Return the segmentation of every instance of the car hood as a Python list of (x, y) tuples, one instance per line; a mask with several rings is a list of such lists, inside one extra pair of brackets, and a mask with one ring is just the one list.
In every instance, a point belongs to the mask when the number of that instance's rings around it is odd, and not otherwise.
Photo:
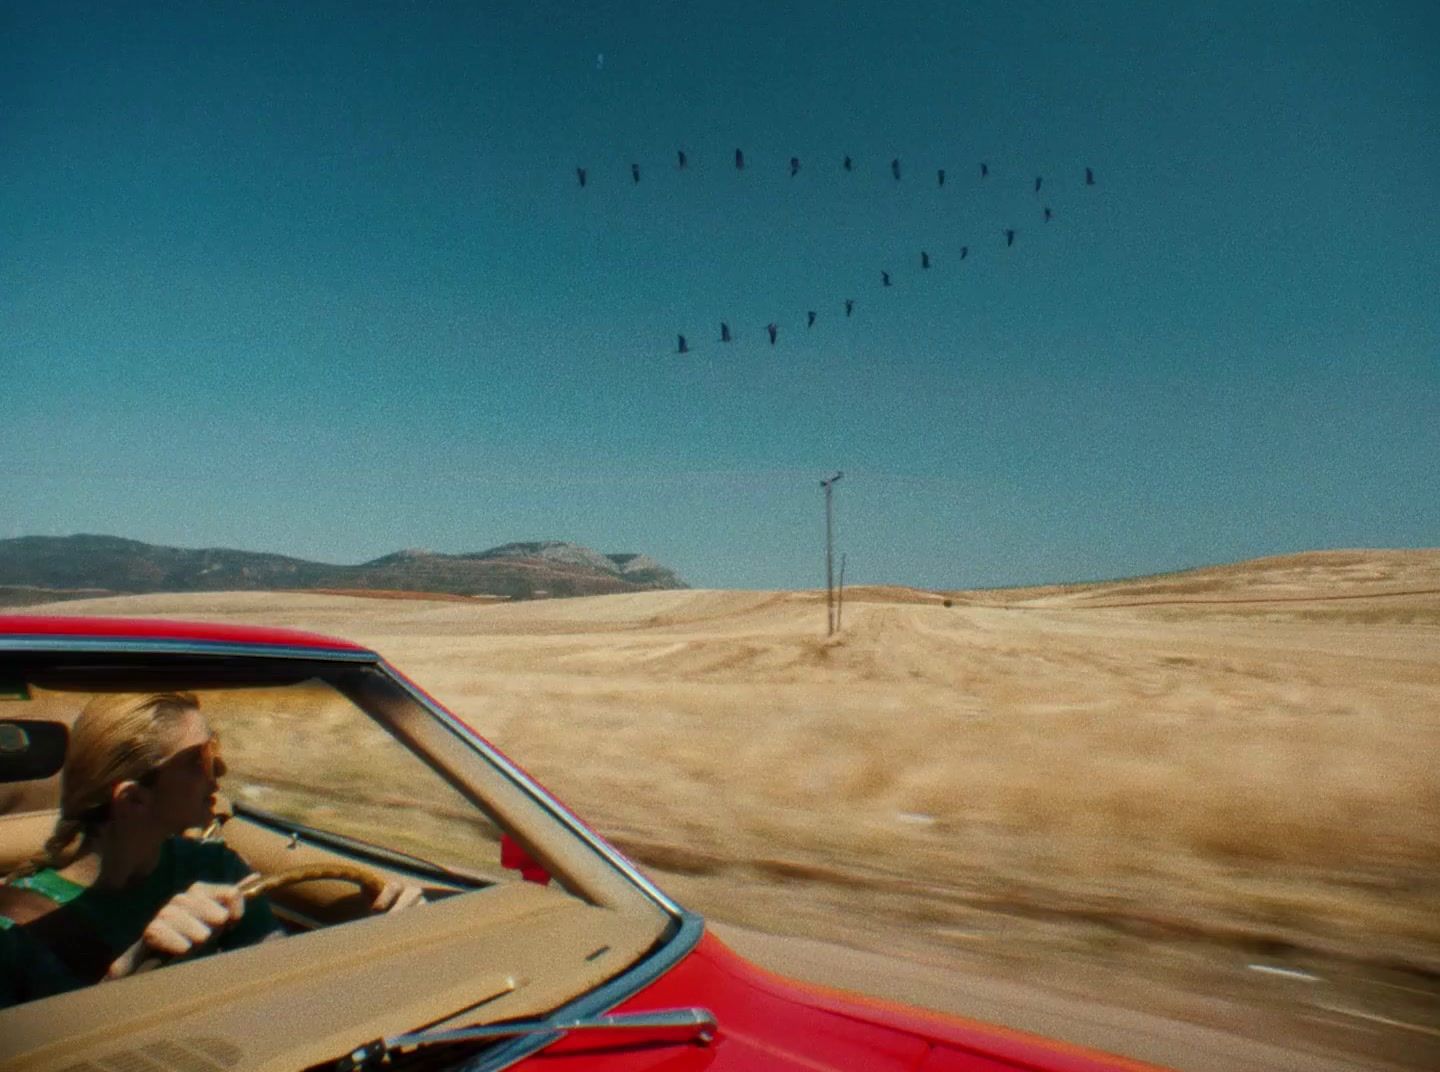
[(1157, 1072), (1152, 1066), (988, 1025), (802, 984), (759, 969), (708, 933), (694, 950), (662, 978), (615, 1010), (626, 1012), (701, 1005), (713, 1013), (719, 1025), (715, 1039), (708, 1044), (609, 1048), (593, 1036), (576, 1033), (545, 1051), (546, 1066), (567, 1065), (568, 1055), (589, 1072), (653, 1070), (657, 1072), (739, 1072), (829, 1072), (962, 1072)]

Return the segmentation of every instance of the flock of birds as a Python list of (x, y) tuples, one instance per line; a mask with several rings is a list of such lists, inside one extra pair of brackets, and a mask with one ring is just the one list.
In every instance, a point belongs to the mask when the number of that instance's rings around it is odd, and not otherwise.
[[(721, 321), (718, 341), (723, 344), (733, 343), (735, 336), (727, 322)], [(889, 170), (895, 182), (902, 181), (903, 170), (900, 158), (890, 160)], [(692, 351), (687, 335), (677, 334), (676, 354), (687, 354)], [(764, 326), (771, 345), (778, 343), (779, 324), (772, 320)], [(586, 188), (590, 181), (589, 168), (576, 166), (576, 177), (580, 188)], [(792, 155), (789, 160), (788, 175), (794, 179), (802, 169), (800, 158)], [(1018, 230), (1013, 227), (1002, 228), (1007, 249), (1014, 246)], [(638, 163), (630, 163), (631, 185), (641, 184), (642, 170)], [(677, 170), (687, 170), (690, 165), (685, 150), (677, 150), (676, 163)], [(746, 158), (742, 149), (737, 148), (734, 153), (734, 165), (737, 170), (746, 170)], [(929, 270), (932, 264), (929, 251), (921, 250), (919, 256), (920, 270)], [(805, 324), (807, 330), (815, 326), (819, 315), (814, 309), (806, 311)], [(840, 165), (846, 173), (855, 171), (855, 163), (851, 155), (844, 155)], [(1055, 219), (1050, 205), (1041, 205), (1041, 218), (1045, 224)], [(1084, 185), (1093, 187), (1096, 183), (1093, 169), (1087, 166), (1084, 170)], [(990, 175), (989, 163), (981, 161), (978, 165), (979, 180), (987, 180)], [(855, 307), (855, 299), (847, 297), (844, 301), (844, 317), (852, 317)], [(942, 188), (947, 184), (947, 170), (939, 167), (935, 175), (937, 185)], [(1044, 176), (1035, 176), (1032, 193), (1038, 198), (1044, 185)], [(880, 285), (887, 288), (893, 285), (889, 270), (881, 270)], [(964, 261), (969, 255), (969, 246), (960, 246), (959, 260)]]

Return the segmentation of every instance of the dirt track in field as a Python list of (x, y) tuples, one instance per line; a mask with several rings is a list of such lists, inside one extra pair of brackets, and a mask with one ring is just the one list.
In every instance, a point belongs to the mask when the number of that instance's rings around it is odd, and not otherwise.
[(662, 885), (710, 916), (756, 930), (885, 951), (892, 961), (1045, 986), (1214, 1028), (1369, 1057), (1350, 1067), (1440, 1067), (1440, 551), (1319, 553), (1132, 582), (991, 592), (937, 593), (878, 587), (847, 591), (842, 634), (825, 638), (823, 592), (674, 591), (515, 604), (252, 593), (136, 597), (56, 604), (56, 613), (122, 613), (295, 626), (372, 644), (493, 740), (654, 873)]

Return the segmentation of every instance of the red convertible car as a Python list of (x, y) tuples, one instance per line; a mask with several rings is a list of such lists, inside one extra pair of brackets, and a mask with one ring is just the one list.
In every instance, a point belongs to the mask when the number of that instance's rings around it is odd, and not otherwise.
[[(0, 871), (11, 874), (39, 851), (56, 824), (61, 770), (71, 726), (86, 705), (119, 694), (192, 696), (208, 727), (205, 776), (224, 779), (205, 804), (213, 821), (175, 836), (176, 844), (221, 842), (261, 878), (245, 885), (272, 912), (280, 937), (213, 954), (203, 947), (160, 968), (17, 1000), (0, 1011), (0, 1067), (18, 1072), (157, 1072), (393, 1068), (664, 1070), (861, 1070), (1089, 1072), (1140, 1065), (999, 1028), (799, 984), (745, 962), (506, 757), (375, 653), (344, 641), (289, 631), (141, 620), (0, 616)], [(421, 895), (412, 907), (375, 915), (376, 891), (398, 884)], [(0, 937), (15, 943), (35, 923), (7, 920)]]

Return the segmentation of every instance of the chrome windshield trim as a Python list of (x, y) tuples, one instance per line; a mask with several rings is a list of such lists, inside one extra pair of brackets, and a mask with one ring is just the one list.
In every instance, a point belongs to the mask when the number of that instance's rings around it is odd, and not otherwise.
[[(662, 947), (629, 969), (567, 1005), (560, 1006), (550, 1014), (551, 1018), (569, 1020), (601, 1015), (655, 982), (695, 948), (704, 933), (704, 918), (680, 908), (681, 925), (675, 935)], [(500, 1072), (552, 1044), (563, 1036), (562, 1030), (545, 1034), (521, 1036), (499, 1044), (470, 1061), (454, 1066), (462, 1072)]]
[(625, 857), (582, 823), (552, 795), (481, 738), (478, 734), (408, 681), (402, 673), (381, 658), (379, 666), (391, 679), (451, 730), (475, 748), (576, 836), (640, 888), (667, 912), (677, 917), (686, 914), (684, 909), (650, 881)]
[(381, 661), (376, 653), (362, 649), (343, 649), (230, 641), (205, 641), (182, 638), (136, 638), (30, 634), (7, 634), (0, 637), (0, 652), (67, 652), (133, 654), (178, 654), (293, 659), (377, 664)]

